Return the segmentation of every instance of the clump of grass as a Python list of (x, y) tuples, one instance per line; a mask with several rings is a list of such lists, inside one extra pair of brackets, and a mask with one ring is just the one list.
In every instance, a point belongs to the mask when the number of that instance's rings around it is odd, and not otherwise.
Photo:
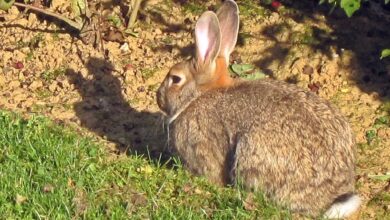
[[(390, 193), (385, 191), (381, 191), (372, 198), (367, 204), (368, 207), (373, 208), (376, 214), (376, 219), (389, 219), (390, 217), (390, 212), (388, 212), (387, 208), (390, 204)], [(367, 216), (366, 216), (364, 217), (369, 217)]]
[(366, 131), (366, 135), (365, 133), (367, 143), (360, 146), (364, 147), (368, 147), (369, 146), (373, 148), (377, 147), (381, 141), (379, 137), (378, 136), (378, 130), (382, 128), (389, 127), (390, 127), (390, 115), (385, 112), (384, 111), (385, 115), (380, 116), (375, 119), (374, 123), (369, 130)]
[(40, 33), (36, 34), (33, 38), (32, 36), (31, 40), (26, 42), (22, 41), (18, 41), (17, 44), (18, 47), (28, 47), (32, 50), (38, 47), (38, 46), (40, 42), (44, 42), (44, 37), (43, 33)]
[(159, 83), (155, 83), (157, 84), (153, 84), (148, 86), (148, 90), (153, 92), (157, 92), (158, 89), (160, 85)]
[(54, 41), (59, 41), (60, 39), (60, 33), (56, 31), (52, 33), (53, 42)]
[(183, 4), (182, 8), (184, 13), (190, 13), (194, 15), (200, 15), (205, 11), (208, 9), (203, 5), (205, 4), (199, 4), (199, 2), (193, 1), (187, 1), (187, 2)]
[(203, 219), (207, 218), (218, 219), (223, 219), (290, 218), (289, 213), (281, 210), (266, 201), (261, 194), (256, 194), (249, 210), (243, 201), (247, 196), (246, 192), (231, 188), (220, 188), (210, 184), (202, 178), (196, 178), (188, 174), (182, 167), (180, 162), (173, 158), (173, 168), (158, 160), (152, 161), (138, 155), (113, 157), (106, 152), (103, 147), (93, 140), (79, 135), (72, 130), (57, 125), (43, 117), (32, 116), (28, 121), (12, 113), (0, 111), (0, 212), (3, 219), (23, 219), (28, 218), (67, 219), (76, 218), (93, 219), (97, 218), (102, 219)]
[(240, 14), (244, 16), (248, 16), (265, 17), (270, 15), (270, 11), (267, 10), (263, 7), (258, 4), (257, 1), (245, 0), (238, 0), (237, 3), (239, 7), (240, 13)]
[(31, 112), (36, 113), (41, 112), (45, 112), (43, 111), (47, 110), (47, 106), (46, 105), (34, 104), (31, 106)]
[(387, 101), (383, 102), (383, 103), (380, 109), (380, 110), (387, 113), (389, 116), (390, 114), (390, 101)]
[(114, 13), (110, 15), (107, 18), (108, 21), (112, 23), (112, 25), (118, 28), (122, 26), (123, 25), (122, 22), (121, 18), (116, 14)]
[(152, 68), (148, 68), (141, 70), (141, 73), (144, 79), (148, 79), (152, 77), (153, 77), (157, 70), (158, 69)]
[(312, 27), (308, 26), (306, 26), (303, 31), (295, 32), (292, 35), (292, 42), (298, 44), (312, 45), (317, 45), (321, 43), (319, 39), (318, 40), (314, 34), (314, 31)]
[(50, 91), (46, 88), (40, 88), (42, 89), (38, 89), (36, 93), (37, 97), (40, 99), (44, 99), (52, 96), (53, 95), (51, 91)]
[(44, 38), (44, 37), (43, 33), (38, 33), (38, 34), (31, 38), (31, 40), (26, 42), (22, 41), (17, 42), (17, 47), (24, 48), (22, 47), (27, 47), (30, 49), (26, 57), (26, 61), (31, 61), (34, 57), (34, 50), (38, 47), (40, 42), (41, 42), (45, 43)]
[(161, 40), (163, 44), (164, 43), (166, 45), (173, 45), (173, 38), (171, 36), (167, 36)]
[(63, 67), (58, 68), (53, 70), (47, 70), (41, 73), (40, 78), (48, 82), (50, 82), (56, 79), (57, 77), (65, 75), (65, 68)]

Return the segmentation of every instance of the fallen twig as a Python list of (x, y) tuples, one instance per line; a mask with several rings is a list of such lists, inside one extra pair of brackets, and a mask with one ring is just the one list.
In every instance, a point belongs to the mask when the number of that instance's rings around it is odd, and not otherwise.
[[(134, 0), (133, 4), (130, 5), (132, 5), (131, 8), (131, 12), (130, 16), (127, 27), (128, 29), (133, 27), (133, 26), (135, 23), (137, 16), (140, 5), (142, 1), (143, 0)], [(130, 13), (130, 10), (129, 11)]]
[(50, 11), (46, 9), (42, 9), (37, 7), (25, 4), (24, 3), (14, 2), (14, 5), (20, 7), (21, 7), (35, 11), (43, 14), (49, 16), (53, 17), (64, 22), (73, 28), (80, 31), (82, 30), (83, 25), (63, 16)]

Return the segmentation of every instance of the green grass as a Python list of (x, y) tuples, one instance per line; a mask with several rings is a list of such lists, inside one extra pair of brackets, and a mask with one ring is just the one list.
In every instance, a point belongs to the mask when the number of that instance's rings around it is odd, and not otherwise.
[(52, 96), (53, 95), (51, 91), (46, 88), (39, 88), (36, 92), (37, 97), (40, 99), (44, 99)]
[(186, 3), (182, 5), (182, 9), (184, 13), (190, 13), (194, 15), (200, 15), (207, 10), (204, 4), (199, 4), (198, 2), (194, 1), (186, 1)]
[(152, 68), (146, 68), (142, 70), (141, 69), (141, 73), (144, 79), (146, 79), (146, 80), (154, 76), (157, 70), (158, 69)]
[(66, 69), (65, 67), (61, 67), (56, 69), (51, 70), (47, 70), (43, 72), (40, 74), (40, 78), (48, 82), (51, 82), (57, 78), (57, 77), (65, 75), (65, 71)]
[(121, 219), (125, 218), (140, 219), (203, 219), (207, 218), (216, 219), (271, 219), (291, 218), (288, 212), (278, 209), (264, 199), (261, 194), (256, 194), (249, 209), (244, 203), (248, 194), (241, 190), (233, 188), (220, 188), (209, 184), (206, 180), (189, 175), (181, 166), (179, 162), (175, 162), (173, 168), (137, 155), (115, 157), (104, 151), (104, 147), (91, 139), (82, 137), (70, 129), (62, 127), (42, 117), (32, 116), (27, 121), (16, 114), (0, 111), (0, 211), (2, 218), (7, 219), (43, 218), (48, 219), (68, 219), (72, 218), (99, 219)]
[(258, 4), (257, 1), (245, 0), (238, 0), (237, 3), (239, 7), (240, 13), (243, 16), (247, 16), (266, 17), (268, 16), (272, 13), (263, 7)]

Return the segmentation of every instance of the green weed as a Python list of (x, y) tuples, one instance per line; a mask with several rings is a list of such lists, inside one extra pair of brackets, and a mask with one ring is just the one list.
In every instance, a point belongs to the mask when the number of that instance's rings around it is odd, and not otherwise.
[(195, 15), (199, 15), (206, 11), (207, 10), (204, 4), (199, 4), (199, 2), (193, 1), (188, 1), (182, 6), (184, 14), (185, 13), (190, 13)]
[(107, 20), (111, 22), (114, 26), (119, 28), (119, 26), (120, 28), (123, 24), (120, 18), (117, 14), (111, 14), (113, 15), (109, 15), (107, 18)]
[(265, 8), (260, 6), (257, 2), (258, 1), (244, 0), (238, 0), (237, 3), (239, 7), (240, 13), (243, 16), (248, 16), (265, 17), (270, 15), (270, 11), (266, 10)]
[(40, 99), (44, 99), (52, 96), (52, 92), (45, 88), (40, 88), (42, 89), (38, 89), (36, 92), (37, 97)]
[(148, 68), (141, 70), (141, 73), (144, 79), (148, 79), (152, 77), (153, 77), (157, 70), (158, 69), (151, 68)]
[(48, 82), (50, 82), (56, 79), (57, 77), (65, 75), (65, 72), (66, 68), (62, 67), (52, 70), (47, 70), (41, 73), (40, 78)]
[(303, 32), (294, 32), (291, 37), (293, 43), (299, 44), (312, 45), (318, 45), (321, 43), (319, 39), (318, 40), (314, 34), (313, 29), (313, 28), (309, 26), (306, 26)]

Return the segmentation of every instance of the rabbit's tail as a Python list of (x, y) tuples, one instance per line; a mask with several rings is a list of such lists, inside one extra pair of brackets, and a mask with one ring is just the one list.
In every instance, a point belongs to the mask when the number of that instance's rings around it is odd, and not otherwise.
[(330, 219), (342, 219), (347, 217), (358, 211), (359, 208), (362, 202), (360, 197), (358, 195), (354, 194), (347, 194), (342, 196), (335, 200), (335, 201), (329, 209), (325, 212), (324, 217)]

